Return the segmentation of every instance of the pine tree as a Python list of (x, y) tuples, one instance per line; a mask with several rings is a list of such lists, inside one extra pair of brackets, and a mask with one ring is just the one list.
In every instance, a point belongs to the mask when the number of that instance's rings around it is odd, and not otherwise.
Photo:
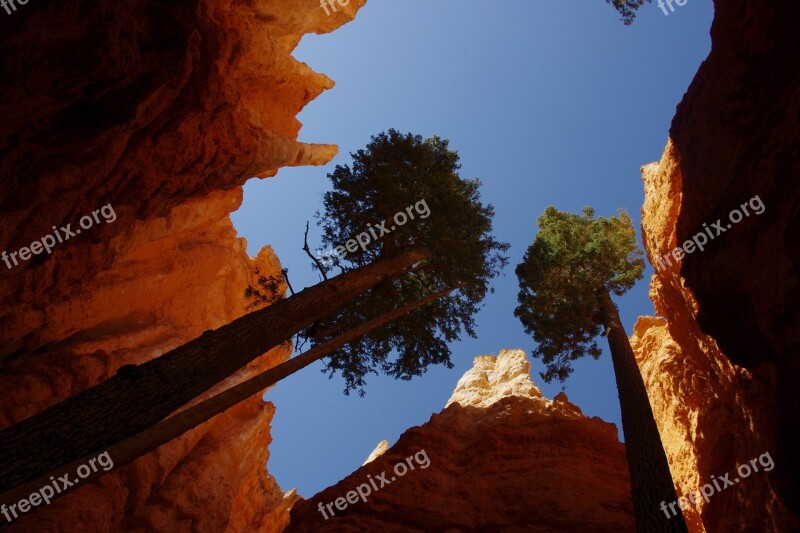
[[(335, 190), (325, 196), (326, 213), (321, 219), (328, 242), (345, 243), (366, 228), (364, 222), (379, 224), (390, 219), (394, 228), (344, 259), (336, 259), (342, 274), (273, 303), (269, 292), (248, 291), (255, 304), (269, 304), (143, 364), (122, 366), (115, 376), (0, 432), (0, 461), (2, 502), (10, 489), (44, 478), (60, 469), (119, 445), (127, 461), (159, 444), (164, 436), (180, 427), (153, 431), (126, 448), (122, 443), (138, 436), (258, 357), (304, 330), (314, 345), (314, 358), (332, 355), (328, 370), (341, 369), (350, 387), (364, 384), (363, 375), (378, 364), (389, 374), (403, 380), (422, 373), (429, 364), (450, 364), (447, 343), (457, 339), (462, 330), (474, 335), (473, 317), (493, 278), (508, 261), (503, 254), (508, 247), (490, 236), (493, 208), (480, 203), (478, 180), (464, 180), (457, 175), (458, 157), (442, 139), (399, 134), (392, 130), (374, 137), (366, 149), (354, 154), (354, 173), (341, 165), (331, 175)], [(303, 368), (301, 362), (290, 360), (260, 384)], [(414, 220), (398, 223), (397, 212), (415, 213)], [(395, 363), (386, 362), (392, 348), (400, 355)], [(222, 403), (191, 420), (199, 423)], [(276, 283), (259, 274), (270, 288)]]
[(557, 379), (564, 382), (573, 371), (572, 362), (588, 355), (596, 359), (602, 354), (595, 340), (600, 335), (607, 336), (616, 376), (637, 527), (638, 532), (687, 531), (681, 512), (668, 519), (662, 511), (661, 501), (669, 503), (677, 500), (669, 467), (641, 374), (611, 295), (621, 296), (642, 277), (644, 263), (629, 216), (624, 211), (613, 217), (595, 219), (593, 208), (585, 207), (582, 215), (563, 213), (549, 205), (538, 220), (539, 232), (516, 270), (520, 285), (516, 315), (538, 344), (533, 357), (541, 357), (548, 370), (541, 376), (548, 382)]
[(333, 258), (334, 266), (347, 273), (379, 260), (388, 260), (405, 250), (423, 248), (430, 253), (405, 274), (388, 280), (356, 298), (335, 315), (320, 321), (306, 332), (313, 345), (324, 343), (337, 334), (378, 316), (395, 306), (407, 305), (443, 290), (448, 294), (428, 305), (391, 322), (336, 350), (325, 365), (329, 373), (341, 372), (346, 381), (345, 393), (357, 388), (362, 395), (366, 373), (380, 371), (405, 381), (419, 375), (431, 364), (451, 365), (448, 344), (458, 338), (462, 331), (474, 337), (474, 316), (489, 290), (489, 283), (507, 263), (507, 244), (498, 242), (491, 236), (493, 207), (480, 202), (480, 180), (460, 178), (458, 154), (448, 148), (448, 141), (435, 137), (429, 139), (390, 130), (373, 137), (367, 148), (354, 153), (352, 166), (339, 166), (329, 175), (334, 189), (324, 196), (324, 213), (318, 215), (324, 244), (334, 249), (359, 236), (376, 236), (366, 245)]
[(652, 0), (606, 0), (606, 2), (612, 5), (621, 15), (621, 19), (626, 26), (631, 25), (639, 8), (646, 3), (650, 3)]

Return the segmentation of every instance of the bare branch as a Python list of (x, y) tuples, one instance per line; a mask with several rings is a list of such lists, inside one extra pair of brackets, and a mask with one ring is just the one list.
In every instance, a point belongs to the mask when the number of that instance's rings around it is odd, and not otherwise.
[(304, 238), (304, 244), (303, 249), (316, 265), (325, 280), (327, 280), (326, 269), (316, 257), (312, 255), (307, 241), (307, 238), (309, 230), (309, 222), (307, 221)]
[(289, 280), (288, 275), (288, 268), (283, 268), (281, 271), (282, 274), (292, 295), (295, 295), (295, 292)]

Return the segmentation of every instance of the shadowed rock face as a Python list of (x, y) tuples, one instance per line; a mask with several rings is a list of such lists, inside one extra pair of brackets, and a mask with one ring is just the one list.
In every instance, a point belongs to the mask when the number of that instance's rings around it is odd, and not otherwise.
[[(241, 184), (251, 176), (271, 177), (283, 166), (327, 163), (336, 152), (336, 146), (299, 143), (297, 112), (334, 82), (291, 57), (291, 52), (305, 33), (330, 31), (352, 18), (365, 0), (355, 0), (328, 18), (315, 1), (263, 2), (208, 0), (94, 2), (68, 0), (29, 4), (0, 19), (0, 95), (0, 250), (14, 251), (68, 223), (76, 230), (80, 217), (111, 203), (117, 220), (96, 226), (10, 270), (0, 262), (0, 425), (6, 427), (113, 375), (123, 365), (141, 363), (245, 314), (244, 288), (255, 281), (254, 268), (268, 276), (280, 273), (280, 263), (269, 247), (251, 259), (228, 217), (242, 202)], [(140, 460), (45, 507), (37, 507), (12, 527), (19, 531), (105, 531), (114, 530), (279, 531), (294, 494), (285, 495), (265, 469), (272, 407), (256, 396)], [(284, 361), (291, 351), (284, 345), (265, 354), (216, 390)]]
[[(768, 452), (775, 458), (775, 470), (754, 474), (742, 482), (713, 495), (707, 504), (704, 500), (683, 511), (690, 531), (789, 531), (794, 522), (778, 492), (776, 477), (780, 465), (774, 455), (777, 448), (777, 412), (774, 365), (767, 365), (751, 370), (735, 365), (728, 360), (713, 338), (702, 331), (697, 321), (698, 302), (680, 275), (681, 262), (674, 259), (672, 267), (656, 273), (651, 280), (650, 293), (659, 317), (639, 317), (630, 340), (642, 372), (679, 496), (687, 495), (720, 476), (732, 471), (739, 465)], [(642, 215), (645, 247), (652, 261), (676, 247), (675, 226), (680, 205), (681, 174), (674, 147), (670, 142), (660, 163), (644, 166), (645, 200)]]
[(797, 376), (800, 343), (800, 161), (800, 36), (796, 22), (800, 16), (799, 3), (772, 0), (756, 3), (740, 1), (716, 3), (716, 15), (712, 30), (712, 52), (699, 70), (678, 109), (670, 131), (682, 175), (682, 202), (677, 225), (678, 242), (683, 242), (698, 231), (702, 224), (728, 218), (729, 212), (758, 194), (767, 208), (762, 215), (748, 217), (714, 240), (703, 253), (689, 255), (681, 272), (700, 303), (698, 320), (703, 330), (714, 337), (731, 362), (753, 368), (764, 362), (775, 362)]
[[(800, 180), (800, 35), (796, 28), (800, 7), (796, 2), (758, 2), (718, 2), (712, 31), (712, 50), (679, 105), (661, 162), (643, 168), (646, 198), (642, 212), (645, 244), (652, 263), (720, 219), (724, 232), (710, 241), (703, 251), (696, 250), (653, 277), (650, 292), (660, 318), (642, 317), (635, 328), (634, 342), (675, 478), (684, 494), (768, 451), (775, 460), (775, 470), (749, 478), (685, 513), (694, 531), (764, 530), (785, 531), (799, 528), (800, 428), (796, 422), (800, 407), (798, 354), (800, 350)], [(759, 215), (751, 214), (728, 228), (730, 212), (758, 195), (766, 209)]]
[[(407, 532), (506, 531), (556, 532), (575, 531), (634, 531), (632, 503), (624, 447), (618, 440), (615, 426), (596, 418), (588, 418), (561, 393), (553, 400), (545, 399), (529, 377), (530, 365), (521, 350), (502, 350), (498, 357), (476, 357), (475, 366), (462, 377), (447, 407), (424, 424), (405, 431), (396, 444), (335, 485), (293, 507), (288, 532), (329, 531), (355, 532), (370, 531)], [(341, 511), (334, 509), (335, 515), (326, 520), (318, 509), (318, 503), (329, 504), (384, 472), (389, 483), (372, 494)], [(392, 468), (411, 456), (415, 468), (399, 478)], [(416, 455), (423, 449), (430, 462), (426, 469)]]
[[(118, 215), (116, 223), (102, 223), (54, 250), (52, 255), (37, 255), (26, 265), (0, 269), (0, 287), (4, 300), (0, 324), (0, 359), (57, 342), (84, 329), (83, 323), (69, 324), (66, 329), (44, 327), (43, 311), (90, 290), (91, 278), (148, 237), (134, 234), (139, 224), (170, 218), (171, 211), (184, 203), (228, 192), (228, 209), (235, 210), (240, 202), (238, 188), (249, 176), (273, 176), (281, 166), (325, 163), (337, 152), (334, 145), (308, 145), (295, 141), (300, 124), (294, 117), (304, 105), (334, 83), (289, 55), (304, 33), (336, 27), (315, 3), (258, 3), (258, 7), (223, 1), (181, 2), (167, 9), (154, 2), (119, 2), (105, 6), (74, 0), (45, 6), (30, 5), (3, 20), (5, 30), (13, 18), (10, 34), (0, 33), (0, 49), (7, 60), (0, 81), (0, 116), (0, 213), (0, 247), (11, 252), (53, 231), (51, 226), (71, 223), (76, 228), (80, 217), (110, 202)], [(169, 235), (172, 227), (147, 228)], [(208, 219), (219, 220), (218, 211)]]

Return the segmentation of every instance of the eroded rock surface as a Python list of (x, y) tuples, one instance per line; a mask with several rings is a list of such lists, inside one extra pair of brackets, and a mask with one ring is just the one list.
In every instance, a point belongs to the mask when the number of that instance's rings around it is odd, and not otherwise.
[[(800, 142), (800, 36), (794, 23), (800, 16), (800, 4), (776, 1), (755, 2), (715, 2), (715, 19), (711, 30), (712, 49), (681, 102), (671, 128), (671, 138), (660, 162), (643, 168), (646, 201), (642, 211), (645, 246), (651, 263), (658, 266), (649, 291), (659, 317), (642, 317), (635, 327), (633, 341), (676, 482), (684, 495), (768, 451), (775, 461), (774, 471), (755, 474), (686, 512), (692, 531), (792, 531), (798, 528), (800, 426), (796, 422), (800, 407), (798, 354), (800, 350), (800, 318), (797, 303), (800, 299), (800, 165), (796, 157)], [(705, 223), (714, 236), (706, 246), (668, 264), (662, 257), (704, 229)], [(766, 208), (760, 215), (748, 204), (750, 215), (732, 223), (729, 213), (757, 196)], [(710, 228), (720, 218), (722, 232)]]
[[(682, 262), (673, 257), (671, 267), (656, 272), (651, 281), (650, 295), (655, 304), (657, 317), (639, 317), (631, 341), (642, 371), (679, 495), (686, 495), (754, 458), (768, 452), (777, 466), (771, 471), (757, 473), (697, 504), (683, 512), (692, 532), (747, 530), (787, 531), (797, 527), (796, 519), (780, 489), (780, 406), (776, 390), (778, 378), (776, 364), (764, 364), (751, 370), (732, 363), (721, 350), (714, 338), (704, 332), (698, 322), (699, 303), (681, 275)], [(676, 247), (676, 220), (682, 204), (681, 186), (683, 178), (674, 145), (670, 141), (660, 162), (643, 167), (646, 199), (642, 210), (645, 247), (652, 264)]]
[[(635, 326), (631, 341), (642, 371), (679, 495), (685, 495), (756, 457), (767, 451), (775, 458), (777, 427), (774, 367), (765, 367), (752, 371), (733, 364), (724, 355), (713, 338), (702, 331), (697, 321), (698, 303), (680, 275), (680, 262), (673, 259), (673, 266), (652, 276), (650, 292), (659, 317), (640, 317)], [(755, 474), (735, 486), (713, 495), (707, 505), (703, 500), (686, 510), (684, 514), (691, 531), (759, 530), (764, 524), (772, 524), (771, 532), (785, 530), (787, 512), (776, 492), (774, 473), (779, 465), (772, 472)], [(676, 244), (675, 224), (681, 203), (681, 172), (675, 158), (674, 147), (670, 142), (660, 163), (643, 168), (646, 198), (642, 212), (645, 246), (651, 261), (673, 249)]]
[[(407, 430), (391, 448), (335, 485), (293, 507), (288, 532), (334, 531), (347, 532), (377, 531), (398, 532), (516, 531), (545, 532), (585, 531), (610, 532), (633, 531), (633, 513), (624, 447), (618, 440), (616, 427), (597, 418), (588, 418), (561, 393), (553, 400), (544, 398), (529, 377), (530, 364), (521, 350), (502, 350), (498, 356), (476, 356), (474, 366), (461, 378), (446, 408), (423, 425)], [(317, 505), (331, 503), (384, 472), (396, 479), (368, 496), (366, 503), (360, 500), (325, 520)], [(425, 469), (414, 458), (415, 469), (398, 478), (393, 466), (423, 450), (431, 462)]]
[[(167, 3), (149, 0), (103, 3), (68, 0), (62, 2), (31, 4), (2, 20), (0, 94), (0, 250), (12, 252), (70, 222), (75, 230), (81, 217), (105, 205), (113, 205), (116, 221), (102, 222), (29, 261), (10, 269), (0, 263), (0, 426), (8, 426), (113, 375), (120, 366), (144, 362), (246, 313), (245, 287), (253, 282), (256, 266), (266, 275), (278, 275), (281, 266), (269, 247), (250, 259), (228, 216), (241, 205), (241, 186), (250, 176), (271, 177), (283, 166), (327, 163), (337, 151), (335, 145), (298, 143), (300, 124), (294, 115), (334, 82), (290, 56), (304, 33), (330, 31), (352, 18), (365, 0), (354, 0), (329, 18), (316, 1), (250, 2), (207, 0)], [(39, 507), (14, 525), (18, 531), (280, 531), (295, 494), (282, 492), (265, 468), (273, 407), (256, 396), (140, 460), (46, 507)], [(275, 348), (218, 388), (226, 387), (252, 373), (277, 365), (289, 356), (289, 346)]]

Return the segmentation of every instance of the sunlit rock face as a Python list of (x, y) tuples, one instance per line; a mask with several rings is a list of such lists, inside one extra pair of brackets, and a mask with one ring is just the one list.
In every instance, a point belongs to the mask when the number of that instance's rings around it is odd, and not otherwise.
[[(800, 15), (800, 4), (771, 1), (757, 3), (715, 1), (716, 13), (711, 33), (712, 49), (679, 106), (661, 162), (643, 167), (646, 200), (642, 211), (645, 246), (652, 265), (662, 262), (650, 284), (658, 318), (642, 317), (636, 325), (633, 340), (679, 491), (687, 493), (767, 451), (775, 461), (774, 471), (752, 475), (686, 511), (693, 531), (788, 531), (798, 529), (800, 426), (795, 422), (800, 408), (798, 354), (800, 350), (800, 318), (798, 314), (800, 258), (800, 164), (796, 157), (800, 139), (800, 36), (793, 21)], [(706, 246), (668, 264), (662, 257), (703, 230), (705, 222), (714, 236)], [(730, 212), (747, 203), (750, 214), (728, 228)], [(766, 208), (758, 215), (758, 202), (748, 203), (757, 196)], [(723, 234), (711, 227), (720, 218)]]
[[(691, 531), (788, 531), (796, 527), (796, 520), (787, 507), (779, 489), (778, 400), (776, 394), (776, 366), (768, 363), (751, 370), (732, 363), (720, 349), (715, 339), (702, 331), (697, 319), (700, 305), (680, 274), (682, 262), (672, 257), (672, 266), (662, 270), (658, 268), (651, 280), (650, 293), (658, 317), (640, 317), (635, 326), (631, 341), (645, 381), (679, 495), (687, 495), (704, 485), (766, 452), (774, 459), (775, 467), (769, 473), (759, 472), (711, 496), (708, 503), (703, 500), (683, 511)], [(674, 249), (677, 243), (675, 225), (682, 203), (682, 175), (675, 147), (670, 141), (661, 161), (644, 167), (645, 203), (642, 210), (644, 243), (651, 262)]]
[[(421, 426), (408, 429), (390, 448), (335, 485), (307, 500), (300, 500), (292, 510), (288, 531), (306, 532), (321, 531), (361, 532), (366, 531), (442, 531), (618, 532), (634, 530), (629, 480), (624, 447), (618, 440), (616, 427), (597, 418), (588, 418), (561, 393), (553, 400), (544, 398), (529, 377), (530, 364), (521, 350), (502, 350), (498, 356), (476, 356), (473, 368), (462, 377), (445, 409)], [(340, 512), (334, 502), (367, 481), (379, 477), (384, 471), (389, 484), (382, 487), (377, 480), (378, 490)], [(399, 478), (393, 468), (410, 457), (415, 467)], [(335, 515), (325, 519), (318, 507), (332, 502)], [(430, 464), (422, 469), (417, 454), (424, 450)]]
[(524, 353), (518, 350), (502, 350), (498, 356), (479, 356), (474, 359), (474, 367), (465, 373), (458, 382), (456, 387), (445, 408), (456, 402), (463, 407), (471, 406), (476, 407), (487, 407), (506, 396), (517, 396), (533, 398), (542, 398), (541, 391), (535, 386), (530, 377), (530, 365)]
[(384, 440), (380, 441), (376, 447), (367, 458), (363, 464), (367, 464), (367, 463), (371, 462), (384, 453), (388, 450), (389, 446), (388, 441), (384, 439)]
[[(734, 365), (722, 353), (713, 338), (703, 333), (697, 322), (698, 303), (680, 275), (680, 262), (673, 259), (673, 266), (652, 276), (650, 294), (659, 317), (641, 317), (636, 323), (631, 341), (642, 371), (679, 495), (686, 495), (755, 457), (776, 449), (774, 370), (767, 367), (752, 371)], [(776, 494), (772, 476), (774, 470), (769, 474), (757, 474), (712, 496), (707, 504), (703, 500), (683, 511), (691, 531), (756, 530), (772, 518), (786, 513)], [(681, 174), (674, 146), (670, 142), (660, 163), (646, 166), (643, 170), (646, 198), (642, 213), (645, 246), (651, 261), (676, 247), (675, 224), (681, 204)], [(746, 500), (747, 512), (741, 512)]]
[[(271, 177), (283, 166), (327, 163), (336, 152), (336, 146), (299, 143), (297, 112), (334, 82), (290, 56), (303, 34), (327, 32), (352, 19), (365, 0), (356, 0), (327, 17), (316, 1), (240, 2), (216, 0), (163, 3), (150, 0), (104, 3), (69, 0), (27, 6), (13, 15), (13, 25), (6, 19), (0, 41), (4, 59), (0, 81), (0, 230), (0, 250), (14, 251), (70, 222), (75, 230), (81, 217), (110, 203), (117, 219), (97, 225), (12, 270), (0, 265), (0, 427), (8, 426), (113, 375), (121, 365), (144, 362), (246, 313), (244, 294), (257, 266), (264, 275), (279, 275), (281, 265), (269, 247), (250, 259), (228, 216), (242, 203), (241, 185), (251, 176)], [(265, 468), (273, 407), (256, 396), (134, 463), (46, 507), (38, 507), (11, 528), (20, 531), (280, 531), (296, 495), (282, 492)], [(216, 390), (286, 360), (291, 350), (285, 345), (267, 353)]]

